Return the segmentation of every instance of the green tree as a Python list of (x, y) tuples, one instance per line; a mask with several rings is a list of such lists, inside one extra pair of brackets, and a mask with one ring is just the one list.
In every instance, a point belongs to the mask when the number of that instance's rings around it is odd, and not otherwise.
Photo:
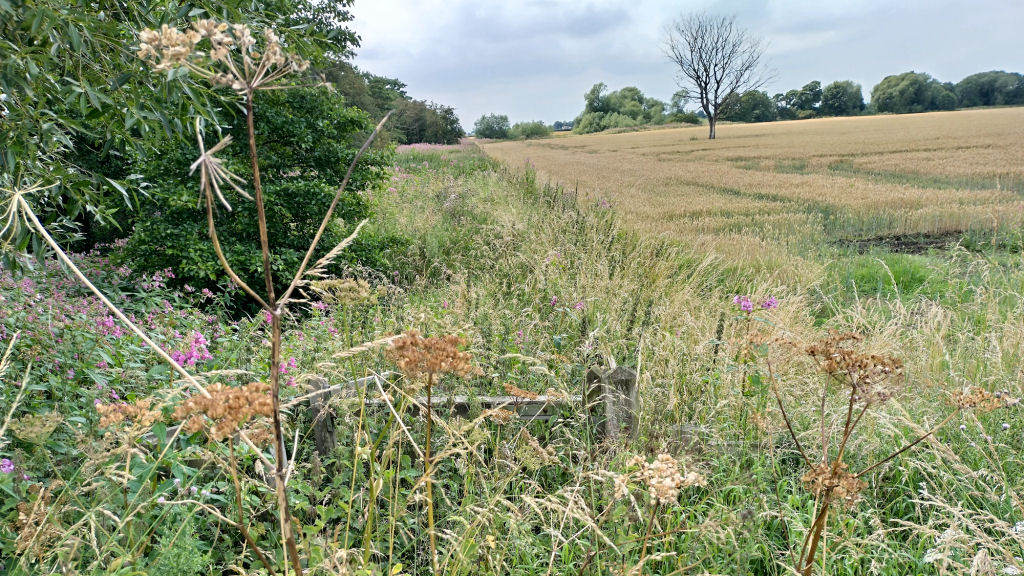
[(823, 93), (820, 81), (815, 80), (803, 86), (796, 95), (793, 105), (794, 108), (801, 111), (816, 111), (819, 104), (822, 98)]
[(449, 144), (455, 144), (466, 134), (462, 128), (453, 108), (432, 102), (399, 99), (393, 103), (394, 111), (392, 117), (393, 129), (396, 134), (396, 139), (405, 144), (420, 143)]
[(764, 91), (751, 90), (746, 92), (741, 96), (732, 96), (723, 103), (723, 111), (720, 119), (739, 122), (767, 122), (779, 119), (775, 103)]
[(823, 114), (833, 116), (846, 116), (859, 114), (865, 108), (861, 86), (853, 81), (846, 80), (832, 82), (823, 89), (820, 110)]
[(589, 133), (614, 128), (623, 128), (649, 124), (660, 124), (667, 120), (665, 103), (657, 99), (645, 96), (639, 88), (630, 86), (608, 93), (605, 83), (597, 83), (584, 95), (585, 105), (584, 111), (573, 121), (573, 131), (579, 133)]
[(680, 89), (673, 94), (670, 100), (669, 107), (669, 113), (675, 115), (679, 115), (687, 113), (685, 107), (692, 97), (687, 89)]
[(509, 133), (510, 137), (516, 139), (524, 139), (543, 138), (551, 135), (551, 129), (547, 125), (539, 121), (533, 121), (529, 122), (523, 122), (514, 124)]
[(602, 82), (598, 82), (584, 95), (585, 105), (584, 112), (597, 113), (608, 111), (607, 102), (605, 95), (608, 86)]
[[(142, 67), (136, 53), (138, 28), (184, 25), (185, 20), (206, 16), (225, 21), (246, 23), (257, 29), (276, 28), (290, 51), (320, 64), (350, 53), (359, 38), (346, 28), (351, 0), (329, 3), (312, 0), (277, 0), (261, 3), (238, 0), (181, 2), (173, 0), (141, 0), (134, 2), (87, 2), (83, 0), (0, 0), (0, 93), (4, 93), (4, 115), (0, 132), (0, 188), (11, 189), (35, 182), (55, 184), (28, 199), (53, 228), (66, 231), (65, 240), (90, 224), (118, 224), (118, 214), (137, 205), (146, 183), (130, 177), (133, 159), (147, 153), (164, 140), (184, 137), (189, 118), (197, 114), (219, 124), (227, 112), (207, 84), (193, 80), (184, 70), (169, 71), (162, 82)], [(27, 230), (19, 229), (0, 239), (0, 248), (22, 248), (28, 244)], [(0, 194), (0, 206), (11, 199)], [(5, 250), (5, 260), (11, 265), (10, 251)]]
[(509, 137), (510, 125), (509, 118), (505, 115), (487, 114), (480, 117), (474, 124), (474, 135), (479, 138), (502, 139)]
[(954, 90), (958, 97), (962, 107), (1010, 105), (1019, 105), (1024, 104), (1024, 75), (999, 71), (991, 71), (974, 74), (966, 77), (955, 85)]
[[(263, 180), (268, 232), (273, 244), (272, 264), (274, 285), (283, 288), (290, 281), (349, 166), (363, 138), (372, 127), (369, 115), (359, 109), (346, 107), (343, 97), (322, 88), (257, 91), (255, 104), (260, 122), (256, 137)], [(152, 188), (126, 245), (118, 257), (139, 272), (154, 272), (172, 267), (180, 284), (211, 288), (227, 282), (227, 276), (219, 264), (208, 235), (205, 209), (196, 203), (195, 180), (187, 174), (197, 152), (188, 142), (170, 141), (143, 158), (138, 167)], [(242, 200), (234, 203), (232, 212), (222, 211), (215, 216), (225, 255), (248, 285), (261, 285), (263, 271), (254, 202)], [(340, 242), (355, 223), (370, 215), (370, 207), (361, 191), (382, 183), (391, 160), (390, 150), (371, 150), (359, 161), (333, 220), (325, 233), (318, 258)], [(342, 253), (348, 264), (356, 263), (376, 268), (383, 268), (384, 254), (393, 241), (362, 232), (351, 250)], [(217, 154), (227, 167), (248, 182), (252, 182), (244, 122), (235, 122), (231, 133), (234, 143)], [(331, 271), (338, 272), (344, 261)]]
[(925, 73), (918, 73), (912, 71), (897, 75), (888, 76), (872, 89), (871, 105), (877, 112), (889, 112), (898, 114), (923, 112), (937, 110), (951, 110), (956, 108), (958, 101), (954, 92), (949, 88)]

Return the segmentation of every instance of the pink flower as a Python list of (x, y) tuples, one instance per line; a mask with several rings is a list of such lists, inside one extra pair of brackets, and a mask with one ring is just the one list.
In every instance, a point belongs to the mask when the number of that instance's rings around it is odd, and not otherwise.
[(582, 310), (585, 306), (584, 302), (583, 301), (579, 301), (572, 307), (576, 310)]
[(752, 312), (753, 308), (753, 304), (747, 295), (736, 295), (733, 300), (733, 303), (738, 305), (743, 312)]
[(553, 296), (550, 302), (550, 306), (554, 307), (555, 306), (556, 306), (558, 301), (557, 296)]
[(778, 300), (774, 296), (770, 296), (760, 305), (764, 309), (772, 309), (778, 307)]
[(0, 473), (6, 474), (10, 474), (14, 472), (15, 467), (13, 463), (10, 459), (5, 458), (0, 460)]

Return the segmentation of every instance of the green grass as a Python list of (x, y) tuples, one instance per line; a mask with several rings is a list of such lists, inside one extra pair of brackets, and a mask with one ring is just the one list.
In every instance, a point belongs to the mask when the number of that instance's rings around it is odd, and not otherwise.
[[(290, 318), (284, 346), (306, 372), (338, 380), (393, 368), (381, 351), (338, 357), (351, 344), (414, 328), (428, 335), (461, 334), (481, 374), (469, 379), (444, 378), (438, 393), (504, 393), (505, 383), (531, 391), (581, 394), (585, 370), (614, 363), (638, 369), (641, 403), (636, 436), (599, 442), (583, 410), (567, 406), (556, 421), (494, 423), (476, 407), (461, 415), (444, 406), (436, 412), (434, 494), (443, 574), (533, 574), (686, 573), (778, 575), (791, 573), (792, 558), (811, 522), (815, 499), (800, 480), (807, 470), (765, 385), (770, 370), (788, 407), (789, 420), (809, 453), (820, 449), (818, 409), (824, 388), (826, 414), (839, 419), (846, 410), (841, 391), (789, 344), (756, 346), (757, 362), (744, 355), (752, 332), (808, 343), (832, 329), (860, 331), (863, 351), (895, 355), (904, 360), (907, 382), (896, 399), (867, 411), (845, 458), (855, 470), (876, 461), (950, 413), (949, 393), (969, 384), (1020, 396), (1024, 346), (1024, 262), (1011, 250), (1018, 236), (913, 253), (805, 240), (805, 258), (821, 265), (821, 275), (808, 283), (737, 267), (664, 239), (644, 238), (620, 227), (614, 208), (580, 205), (572, 192), (539, 183), (532, 171), (502, 167), (473, 148), (401, 152), (391, 181), (371, 194), (376, 232), (408, 238), (407, 248), (388, 257), (395, 270), (369, 279), (378, 287), (369, 298)], [(1024, 418), (1017, 408), (957, 417), (935, 437), (868, 475), (861, 500), (831, 516), (826, 561), (828, 574), (941, 574), (966, 572), (983, 547), (1003, 570), (1024, 547), (1012, 525), (1024, 520), (1020, 479), (1024, 472)], [(354, 394), (331, 401), (339, 443), (333, 455), (312, 457), (311, 416), (300, 406), (287, 416), (287, 431), (300, 433), (291, 490), (312, 573), (429, 574), (422, 487), (424, 423), (409, 406), (407, 397), (422, 394), (423, 383), (396, 376), (387, 387), (399, 416)], [(258, 568), (252, 558), (239, 558), (240, 539), (199, 508), (160, 508), (156, 494), (172, 494), (171, 476), (185, 478), (183, 486), (216, 486), (214, 505), (229, 513), (234, 489), (224, 467), (226, 446), (190, 436), (162, 458), (152, 446), (117, 433), (109, 453), (85, 459), (67, 442), (68, 464), (55, 466), (66, 484), (55, 501), (67, 523), (96, 516), (101, 538), (72, 562), (80, 573), (103, 573), (116, 557), (145, 570), (164, 557), (187, 573), (217, 574), (233, 563)], [(613, 476), (637, 472), (634, 456), (647, 463), (658, 453), (670, 453), (686, 471), (700, 472), (708, 483), (683, 489), (678, 501), (654, 510), (644, 483), (633, 481), (630, 498), (614, 499)], [(253, 455), (245, 451), (241, 463), (246, 509), (265, 549), (276, 549), (273, 501)], [(134, 529), (116, 532), (100, 509), (121, 515), (122, 477), (144, 504)], [(248, 368), (259, 369), (266, 328), (258, 318), (237, 337)], [(779, 298), (780, 308), (745, 314), (732, 302), (736, 294)], [(73, 531), (51, 544), (46, 561), (56, 561), (75, 541)], [(924, 560), (927, 551), (948, 546), (949, 569)], [(43, 450), (18, 441), (15, 448), (40, 460)], [(36, 569), (35, 559), (22, 555), (24, 574)], [(964, 535), (945, 543), (945, 529), (959, 529)], [(189, 511), (170, 522), (167, 510)], [(3, 501), (8, 518), (18, 513)]]

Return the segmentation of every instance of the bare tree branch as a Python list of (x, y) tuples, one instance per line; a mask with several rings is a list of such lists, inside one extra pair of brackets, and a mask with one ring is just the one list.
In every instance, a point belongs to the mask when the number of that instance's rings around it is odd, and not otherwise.
[(722, 105), (729, 96), (761, 88), (769, 78), (761, 73), (761, 61), (764, 51), (763, 42), (735, 25), (735, 16), (716, 16), (704, 13), (694, 13), (677, 20), (666, 28), (664, 50), (666, 55), (679, 69), (679, 85), (697, 94), (699, 103), (709, 121), (709, 138), (714, 140), (716, 124), (721, 112)]

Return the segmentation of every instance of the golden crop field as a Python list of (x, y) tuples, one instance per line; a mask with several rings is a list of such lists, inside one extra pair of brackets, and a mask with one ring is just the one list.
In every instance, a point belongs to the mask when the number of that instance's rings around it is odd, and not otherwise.
[(726, 255), (762, 258), (785, 247), (791, 258), (824, 241), (926, 234), (947, 234), (971, 230), (1001, 230), (1021, 224), (1024, 219), (1024, 107), (906, 115), (836, 118), (757, 124), (721, 124), (717, 140), (707, 140), (707, 127), (699, 126), (616, 134), (575, 135), (539, 140), (484, 143), (485, 152), (512, 166), (534, 165), (539, 180), (561, 183), (567, 190), (577, 190), (585, 203), (607, 201), (633, 226), (646, 233), (666, 234)]

